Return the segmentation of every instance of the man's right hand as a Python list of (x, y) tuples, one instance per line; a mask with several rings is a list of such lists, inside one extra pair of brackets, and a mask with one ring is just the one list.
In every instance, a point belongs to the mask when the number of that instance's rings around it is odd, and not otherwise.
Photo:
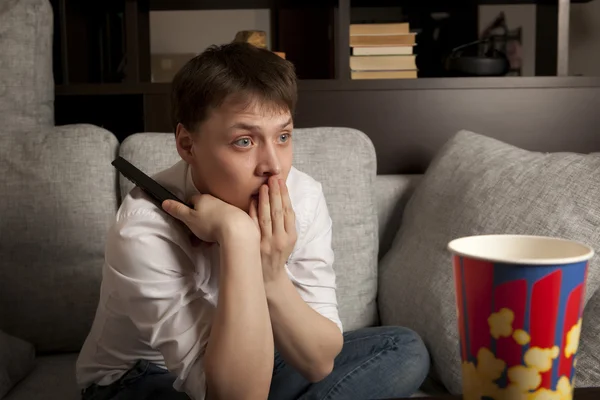
[(217, 242), (222, 245), (225, 237), (231, 232), (252, 234), (256, 233), (256, 229), (250, 216), (242, 210), (223, 201), (209, 194), (202, 194), (191, 197), (191, 203), (194, 208), (173, 200), (165, 200), (162, 205), (163, 208), (167, 213), (181, 221), (201, 240), (205, 242)]
[(166, 212), (182, 222), (200, 239), (206, 242), (219, 242), (219, 295), (215, 313), (212, 319), (210, 334), (202, 362), (205, 371), (206, 385), (210, 398), (219, 399), (267, 399), (272, 375), (274, 358), (274, 348), (273, 331), (270, 320), (263, 279), (260, 248), (260, 232), (249, 215), (240, 209), (210, 195), (205, 194), (196, 196), (191, 199), (192, 208), (176, 201), (166, 200), (162, 205)]

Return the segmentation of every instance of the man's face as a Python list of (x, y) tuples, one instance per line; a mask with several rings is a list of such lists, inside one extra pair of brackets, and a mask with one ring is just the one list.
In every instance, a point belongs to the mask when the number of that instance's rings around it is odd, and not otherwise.
[(187, 160), (191, 167), (194, 182), (199, 192), (210, 194), (247, 212), (253, 196), (257, 196), (259, 188), (265, 183), (270, 176), (277, 176), (285, 181), (291, 168), (293, 156), (291, 138), (293, 124), (290, 112), (255, 101), (248, 105), (236, 103), (230, 100), (224, 102), (222, 106), (209, 112), (207, 119), (200, 125), (198, 132), (189, 134), (190, 151)]

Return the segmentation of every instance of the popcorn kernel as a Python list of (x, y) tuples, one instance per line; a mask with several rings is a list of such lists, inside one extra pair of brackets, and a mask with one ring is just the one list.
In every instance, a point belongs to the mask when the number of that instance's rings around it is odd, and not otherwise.
[(477, 360), (478, 360), (477, 371), (481, 377), (487, 380), (492, 381), (496, 380), (500, 378), (507, 364), (502, 359), (497, 359), (493, 353), (489, 349), (485, 348), (481, 348), (478, 353)]
[(558, 349), (555, 345), (555, 347), (550, 349), (545, 349), (538, 347), (532, 347), (528, 349), (524, 356), (524, 360), (527, 366), (535, 369), (540, 372), (547, 372), (552, 368), (553, 360), (558, 354)]
[(496, 339), (503, 337), (510, 337), (513, 331), (512, 324), (514, 319), (514, 315), (513, 311), (507, 308), (502, 308), (501, 310), (495, 313), (492, 313), (488, 319), (488, 323), (490, 327), (490, 331), (492, 336)]
[(564, 376), (563, 376), (561, 377), (560, 377), (557, 384), (556, 391), (560, 394), (561, 398), (561, 400), (564, 400), (571, 397), (572, 395), (572, 387), (568, 377)]
[(498, 400), (529, 400), (528, 392), (521, 390), (517, 385), (511, 384), (505, 388), (500, 390), (499, 394), (497, 397)]
[(582, 321), (580, 318), (577, 323), (571, 328), (567, 334), (566, 344), (564, 352), (565, 352), (565, 357), (569, 358), (577, 352), (580, 337), (581, 325)]
[(549, 390), (545, 388), (542, 388), (534, 392), (529, 395), (529, 400), (562, 400), (560, 394), (554, 391)]
[(521, 329), (516, 329), (513, 334), (513, 338), (519, 345), (523, 346), (529, 343), (530, 342), (530, 338), (529, 334), (525, 331)]
[(509, 368), (507, 373), (508, 375), (508, 379), (517, 386), (523, 391), (527, 391), (537, 389), (541, 383), (541, 376), (538, 370), (534, 368), (518, 365)]
[(482, 396), (481, 381), (477, 373), (476, 367), (473, 363), (469, 362), (463, 362), (462, 367), (463, 391), (463, 400), (480, 400)]

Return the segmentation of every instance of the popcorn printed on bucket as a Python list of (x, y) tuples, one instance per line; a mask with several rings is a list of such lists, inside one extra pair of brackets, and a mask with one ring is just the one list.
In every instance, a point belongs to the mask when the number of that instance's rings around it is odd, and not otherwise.
[(559, 353), (559, 348), (555, 346), (549, 349), (545, 349), (537, 347), (533, 347), (527, 350), (524, 356), (524, 360), (527, 365), (534, 368), (540, 372), (545, 372), (549, 371), (552, 367), (553, 361), (558, 357)]
[(513, 338), (519, 345), (523, 346), (529, 343), (531, 339), (528, 333), (521, 329), (516, 329), (513, 333)]
[[(492, 351), (486, 348), (482, 348), (478, 351), (476, 364), (469, 362), (463, 362), (462, 371), (464, 386), (463, 400), (479, 400), (486, 398), (497, 400), (572, 400), (573, 384), (567, 376), (560, 377), (555, 390), (539, 388), (542, 382), (542, 373), (550, 371), (556, 358), (560, 355), (560, 349), (556, 346), (549, 348), (534, 347), (529, 348), (524, 355), (524, 365), (517, 365), (506, 369), (506, 362), (496, 358)], [(530, 336), (526, 331), (519, 329), (513, 331), (514, 312), (508, 308), (504, 308), (489, 316), (490, 334), (496, 339), (503, 337), (510, 337), (521, 346), (527, 345), (530, 341)], [(564, 354), (568, 358), (576, 354), (581, 328), (581, 318), (568, 332)], [(502, 388), (495, 382), (503, 376), (505, 369), (508, 385)]]
[(512, 324), (514, 320), (514, 315), (513, 311), (507, 308), (503, 308), (498, 312), (493, 314), (488, 318), (488, 322), (490, 327), (491, 334), (494, 339), (497, 339), (501, 337), (509, 337), (513, 331)]
[(569, 358), (577, 352), (580, 336), (581, 329), (582, 319), (580, 318), (577, 323), (577, 324), (572, 327), (567, 334), (567, 341), (565, 349), (565, 357)]

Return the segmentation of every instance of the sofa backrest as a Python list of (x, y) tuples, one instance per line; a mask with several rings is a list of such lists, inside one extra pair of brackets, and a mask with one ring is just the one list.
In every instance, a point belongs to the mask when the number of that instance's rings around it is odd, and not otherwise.
[(54, 126), (54, 84), (52, 63), (53, 29), (53, 11), (49, 0), (1, 0), (0, 5), (0, 121), (2, 121), (2, 134), (12, 131), (25, 131)]
[(118, 206), (116, 173), (110, 163), (117, 153), (118, 141), (112, 133), (98, 127), (86, 125), (72, 125), (19, 133), (0, 134), (0, 185), (3, 189), (0, 198), (0, 330), (34, 343), (38, 351), (75, 351), (79, 349), (91, 325), (99, 295), (105, 236)]
[[(309, 174), (322, 184), (333, 223), (333, 246), (335, 253), (335, 265), (339, 272), (337, 281), (340, 316), (345, 329), (354, 329), (377, 323), (377, 309), (376, 305), (377, 281), (378, 228), (376, 207), (372, 192), (376, 176), (376, 158), (373, 145), (365, 134), (357, 130), (345, 128), (311, 128), (294, 130), (294, 164), (298, 169)], [(126, 138), (120, 148), (120, 154), (149, 174), (153, 174), (179, 160), (172, 133), (143, 133)], [(122, 193), (127, 193), (133, 185), (125, 180), (120, 180)]]
[[(122, 197), (133, 185), (117, 174), (110, 163), (119, 153), (150, 176), (179, 160), (171, 133), (146, 133), (129, 136), (120, 146), (112, 132), (90, 125), (70, 125), (26, 134), (0, 135), (0, 151), (7, 156), (0, 158), (0, 185), (7, 189), (0, 199), (0, 330), (33, 342), (38, 351), (78, 351), (88, 332), (95, 313), (100, 288), (105, 236)], [(333, 245), (336, 256), (335, 266), (338, 278), (340, 314), (346, 330), (371, 325), (377, 322), (377, 252), (386, 251), (399, 225), (402, 208), (419, 178), (408, 176), (376, 176), (374, 148), (364, 134), (352, 129), (316, 128), (295, 130), (295, 165), (322, 183), (334, 225)]]
[[(99, 295), (105, 236), (122, 197), (131, 187), (130, 182), (120, 178), (110, 163), (120, 153), (150, 175), (178, 160), (171, 133), (146, 133), (131, 136), (120, 145), (112, 133), (92, 125), (74, 125), (54, 127), (52, 60), (52, 9), (48, 0), (7, 0), (0, 3), (0, 116), (3, 121), (0, 137), (0, 184), (4, 189), (0, 202), (0, 330), (34, 343), (38, 352), (78, 351), (91, 326)], [(297, 129), (295, 133), (295, 165), (322, 183), (334, 225), (333, 246), (336, 256), (335, 266), (338, 276), (340, 314), (346, 330), (377, 324), (377, 271), (378, 251), (386, 250), (398, 225), (399, 208), (415, 180), (407, 177), (376, 177), (376, 158), (372, 143), (362, 132), (344, 128)]]
[(422, 175), (378, 175), (376, 178), (374, 191), (378, 217), (379, 248), (378, 257), (379, 260), (387, 253), (396, 235), (401, 224), (403, 211), (415, 188), (420, 182)]

